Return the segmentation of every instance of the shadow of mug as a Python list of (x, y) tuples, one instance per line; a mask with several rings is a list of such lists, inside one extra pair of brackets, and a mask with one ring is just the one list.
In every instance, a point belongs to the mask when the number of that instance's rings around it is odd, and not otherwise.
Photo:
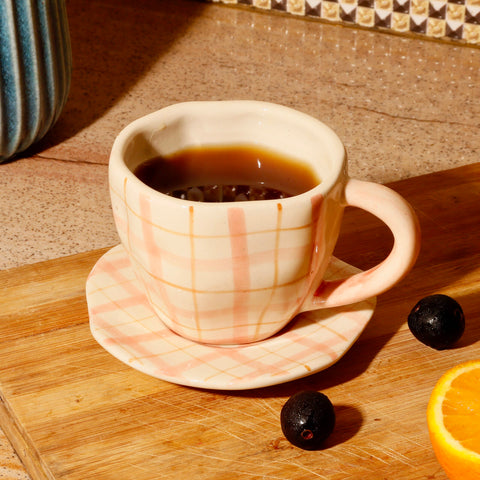
[(66, 102), (70, 86), (72, 57), (65, 0), (3, 0), (0, 4), (0, 162), (6, 161), (26, 149), (44, 136), (57, 120)]

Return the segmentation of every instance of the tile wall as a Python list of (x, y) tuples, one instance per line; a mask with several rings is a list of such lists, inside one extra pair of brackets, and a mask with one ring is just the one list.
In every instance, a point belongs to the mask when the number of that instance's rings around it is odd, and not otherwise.
[(412, 34), (473, 45), (480, 45), (480, 0), (210, 0), (215, 2), (248, 6), (265, 10), (279, 11), (310, 18), (368, 28), (388, 30), (403, 34)]

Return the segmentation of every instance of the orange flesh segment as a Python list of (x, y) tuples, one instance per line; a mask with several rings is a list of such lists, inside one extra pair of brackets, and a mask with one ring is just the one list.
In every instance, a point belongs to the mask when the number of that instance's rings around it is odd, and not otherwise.
[(452, 435), (457, 440), (466, 448), (480, 454), (480, 398), (479, 394), (480, 384), (480, 369), (474, 369), (461, 374), (453, 380), (451, 387), (447, 390), (442, 406), (445, 427)]

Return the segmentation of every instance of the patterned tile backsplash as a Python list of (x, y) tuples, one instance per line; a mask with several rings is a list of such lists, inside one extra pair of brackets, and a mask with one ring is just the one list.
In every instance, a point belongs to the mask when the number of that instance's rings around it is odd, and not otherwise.
[(266, 10), (274, 10), (321, 20), (383, 30), (390, 30), (398, 33), (423, 35), (432, 38), (455, 41), (472, 45), (480, 45), (480, 0), (210, 0), (218, 3), (244, 5)]

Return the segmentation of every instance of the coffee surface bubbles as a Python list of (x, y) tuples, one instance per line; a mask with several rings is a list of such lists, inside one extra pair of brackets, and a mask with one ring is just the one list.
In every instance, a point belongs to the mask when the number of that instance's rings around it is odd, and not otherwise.
[(193, 147), (178, 152), (167, 157), (157, 156), (142, 163), (134, 170), (134, 174), (145, 184), (158, 191), (180, 199), (205, 202), (225, 202), (280, 199), (304, 193), (320, 183), (320, 179), (308, 165), (272, 151), (255, 146), (234, 145), (226, 146)]

